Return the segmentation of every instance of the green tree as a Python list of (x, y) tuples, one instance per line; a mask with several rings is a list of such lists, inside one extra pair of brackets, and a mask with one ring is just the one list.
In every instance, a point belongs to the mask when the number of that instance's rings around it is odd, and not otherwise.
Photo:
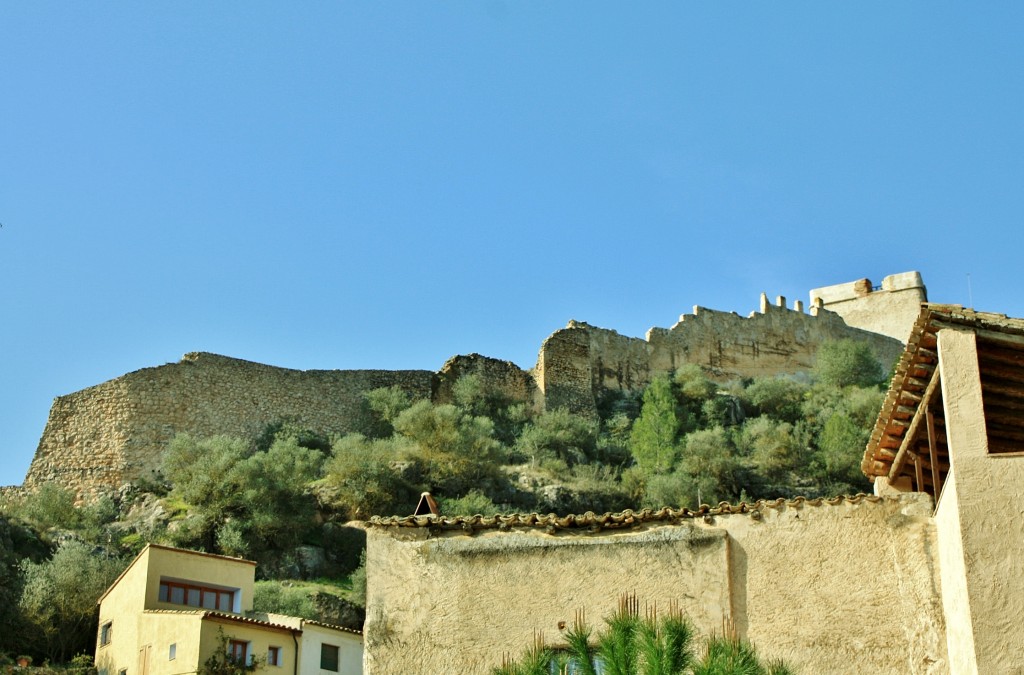
[(794, 424), (802, 417), (801, 405), (808, 390), (808, 386), (789, 377), (778, 376), (757, 378), (744, 390), (743, 397), (756, 414), (770, 417), (777, 420)]
[(218, 647), (198, 670), (198, 675), (247, 675), (258, 670), (265, 660), (262, 656), (251, 655), (248, 661), (243, 662), (235, 658), (230, 651), (229, 638), (224, 634), (223, 629), (218, 628)]
[(720, 501), (733, 499), (739, 496), (745, 477), (743, 464), (730, 437), (721, 426), (710, 429), (698, 430), (687, 435), (677, 473), (688, 487), (692, 506), (697, 506), (701, 503), (715, 504)]
[(778, 421), (764, 415), (749, 421), (743, 426), (739, 440), (745, 453), (749, 456), (755, 471), (769, 481), (776, 483), (783, 480), (792, 472), (797, 472), (806, 467), (806, 460), (802, 438), (791, 423)]
[(394, 422), (395, 432), (412, 443), (408, 451), (409, 458), (422, 463), (424, 479), (430, 490), (449, 495), (463, 494), (471, 488), (492, 483), (501, 478), (498, 469), (504, 457), (503, 447), (494, 436), (494, 424), (489, 418), (471, 415), (450, 404), (434, 405), (427, 401), (419, 401), (401, 413)]
[(49, 560), (37, 563), (26, 560), (21, 564), (24, 583), (19, 605), (26, 627), (26, 637), (36, 653), (53, 662), (65, 662), (76, 654), (93, 649), (97, 625), (97, 600), (123, 569), (125, 563), (120, 559), (95, 552), (91, 546), (76, 540), (66, 540)]
[(163, 459), (163, 473), (173, 479), (172, 495), (191, 507), (187, 518), (174, 533), (175, 543), (182, 545), (196, 545), (237, 555), (251, 555), (255, 557), (268, 550), (283, 550), (299, 544), (315, 525), (315, 500), (305, 487), (319, 477), (324, 455), (318, 450), (302, 447), (295, 436), (277, 438), (266, 452), (251, 452), (243, 440), (222, 436), (199, 439), (182, 433), (173, 440)]
[(676, 410), (676, 402), (668, 377), (656, 377), (644, 391), (640, 415), (633, 425), (630, 437), (630, 450), (638, 466), (648, 474), (670, 473), (674, 467), (678, 456), (677, 435), (680, 429), (680, 422)]
[(850, 339), (824, 342), (818, 349), (814, 371), (818, 379), (826, 384), (840, 388), (848, 386), (868, 387), (880, 385), (885, 374), (867, 342)]
[(325, 464), (325, 475), (321, 482), (321, 498), (342, 511), (346, 517), (354, 519), (367, 519), (373, 515), (407, 515), (414, 510), (420, 489), (410, 483), (399, 468), (401, 458), (411, 451), (412, 443), (401, 437), (368, 440), (360, 434), (349, 434), (333, 443), (332, 457)]
[(541, 459), (553, 457), (563, 460), (570, 467), (578, 463), (586, 463), (596, 456), (598, 433), (598, 423), (594, 420), (573, 414), (564, 408), (543, 412), (524, 428), (517, 440), (515, 448), (517, 452), (535, 462)]
[(397, 386), (372, 389), (364, 395), (365, 401), (373, 416), (375, 423), (372, 430), (372, 437), (389, 437), (394, 431), (393, 424), (397, 416), (412, 405), (412, 400), (406, 392)]

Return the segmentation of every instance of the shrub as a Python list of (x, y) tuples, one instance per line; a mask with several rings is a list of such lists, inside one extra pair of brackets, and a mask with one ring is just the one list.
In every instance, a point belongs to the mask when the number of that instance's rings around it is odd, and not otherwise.
[(828, 341), (819, 346), (814, 371), (820, 382), (837, 387), (856, 386), (863, 387), (877, 386), (881, 384), (884, 373), (881, 365), (874, 356), (868, 343), (850, 339), (844, 339), (837, 341)]

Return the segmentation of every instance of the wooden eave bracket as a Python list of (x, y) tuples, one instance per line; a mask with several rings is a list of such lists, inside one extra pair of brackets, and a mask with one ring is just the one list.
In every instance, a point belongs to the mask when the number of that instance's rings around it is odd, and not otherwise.
[(928, 383), (921, 400), (905, 434), (903, 435), (901, 444), (891, 464), (887, 475), (890, 480), (895, 480), (900, 474), (906, 461), (922, 424), (926, 423), (927, 416), (930, 406), (941, 381), (939, 370), (935, 369)]

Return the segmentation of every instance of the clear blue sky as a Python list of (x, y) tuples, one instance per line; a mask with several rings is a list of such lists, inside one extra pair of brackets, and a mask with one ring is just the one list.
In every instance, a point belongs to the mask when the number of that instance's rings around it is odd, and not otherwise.
[(453, 354), (478, 352), (532, 366), (542, 339), (573, 317), (639, 337), (652, 325), (668, 326), (695, 304), (745, 314), (756, 308), (759, 292), (804, 299), (813, 287), (916, 269), (923, 273), (932, 300), (968, 304), (968, 274), (976, 308), (1023, 316), (1021, 279), (1024, 201), (1024, 11), (1023, 3), (417, 2), (5, 3), (0, 8), (0, 351), (0, 485), (21, 483), (54, 398), (142, 367), (177, 361), (185, 352), (203, 350), (291, 368), (437, 368)]

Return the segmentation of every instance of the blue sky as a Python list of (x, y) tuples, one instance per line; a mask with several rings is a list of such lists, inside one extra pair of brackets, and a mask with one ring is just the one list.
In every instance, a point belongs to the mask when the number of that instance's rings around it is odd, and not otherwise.
[(922, 272), (931, 298), (1024, 317), (1020, 279), (1024, 199), (1024, 5), (935, 3), (420, 2), (6, 3), (0, 6), (0, 429), (0, 485), (22, 482), (53, 398), (200, 349), (291, 368), (438, 368), (452, 354), (477, 352), (530, 366), (544, 337), (574, 318), (639, 336), (650, 326), (668, 326), (695, 304), (748, 314), (762, 291), (806, 300), (812, 287), (916, 269)]

